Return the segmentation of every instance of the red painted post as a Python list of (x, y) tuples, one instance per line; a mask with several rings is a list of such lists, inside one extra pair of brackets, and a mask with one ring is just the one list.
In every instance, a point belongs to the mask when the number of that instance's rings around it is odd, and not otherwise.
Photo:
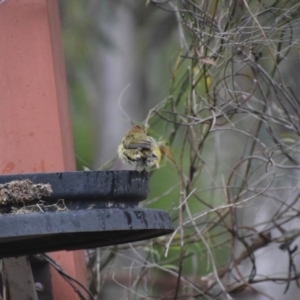
[[(75, 166), (71, 130), (66, 83), (57, 0), (9, 0), (0, 4), (0, 141), (0, 173), (19, 173), (75, 170)], [(87, 277), (83, 251), (69, 252), (62, 251), (50, 254), (67, 273), (86, 285)], [(80, 299), (77, 295), (56, 271), (52, 270), (52, 276), (53, 300)]]

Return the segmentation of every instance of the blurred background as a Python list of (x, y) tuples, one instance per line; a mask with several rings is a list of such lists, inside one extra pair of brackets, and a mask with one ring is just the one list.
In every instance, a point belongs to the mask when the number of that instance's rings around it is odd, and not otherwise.
[(126, 131), (134, 123), (141, 123), (145, 120), (149, 110), (169, 95), (172, 62), (176, 57), (180, 49), (178, 41), (178, 27), (174, 14), (158, 9), (152, 5), (148, 5), (143, 1), (76, 1), (60, 1), (61, 16), (64, 45), (74, 129), (74, 136), (77, 158), (77, 163), (79, 170), (83, 166), (97, 168), (115, 156), (118, 143)]
[[(149, 241), (88, 251), (90, 290), (99, 299), (294, 299), (299, 291), (299, 253), (297, 244), (299, 233), (299, 127), (300, 104), (299, 97), (299, 3), (291, 1), (209, 1), (65, 0), (59, 1), (77, 166), (78, 170), (104, 168), (107, 162), (115, 158), (120, 139), (133, 123), (147, 123), (149, 135), (167, 141), (176, 162), (175, 166), (165, 159), (161, 168), (151, 173), (150, 196), (141, 205), (163, 209), (169, 212), (176, 230), (174, 235)], [(125, 168), (118, 162), (113, 169)]]

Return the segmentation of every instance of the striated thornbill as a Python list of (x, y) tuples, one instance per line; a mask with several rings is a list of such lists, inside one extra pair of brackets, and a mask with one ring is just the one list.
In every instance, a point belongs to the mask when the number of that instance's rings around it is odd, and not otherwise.
[(146, 167), (150, 167), (154, 166), (159, 169), (159, 165), (161, 158), (161, 151), (158, 143), (153, 138), (148, 135), (143, 127), (138, 125), (134, 125), (125, 135), (122, 139), (120, 144), (118, 147), (118, 154), (121, 160), (122, 160), (126, 163), (133, 165), (137, 168), (145, 169)]

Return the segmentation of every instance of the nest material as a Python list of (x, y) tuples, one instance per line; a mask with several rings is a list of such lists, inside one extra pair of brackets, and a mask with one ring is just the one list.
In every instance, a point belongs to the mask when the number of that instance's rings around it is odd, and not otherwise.
[(33, 200), (38, 200), (44, 197), (50, 196), (53, 192), (50, 184), (35, 184), (28, 179), (23, 180), (15, 180), (4, 184), (0, 184), (0, 205), (13, 204), (24, 204)]
[(39, 199), (38, 203), (31, 205), (25, 205), (21, 208), (20, 205), (13, 206), (12, 205), (11, 210), (8, 214), (23, 214), (36, 212), (40, 212), (42, 213), (50, 211), (56, 211), (54, 212), (68, 210), (68, 209), (65, 204), (64, 199), (59, 199), (56, 203), (52, 204), (48, 204), (44, 201)]

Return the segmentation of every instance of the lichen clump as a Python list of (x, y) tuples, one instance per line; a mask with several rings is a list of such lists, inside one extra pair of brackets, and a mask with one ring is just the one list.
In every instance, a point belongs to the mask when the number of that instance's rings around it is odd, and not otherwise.
[(11, 203), (14, 204), (24, 204), (33, 200), (38, 200), (44, 197), (50, 196), (53, 192), (50, 184), (35, 184), (28, 179), (23, 180), (15, 180), (4, 184), (0, 184), (0, 205), (3, 205)]

